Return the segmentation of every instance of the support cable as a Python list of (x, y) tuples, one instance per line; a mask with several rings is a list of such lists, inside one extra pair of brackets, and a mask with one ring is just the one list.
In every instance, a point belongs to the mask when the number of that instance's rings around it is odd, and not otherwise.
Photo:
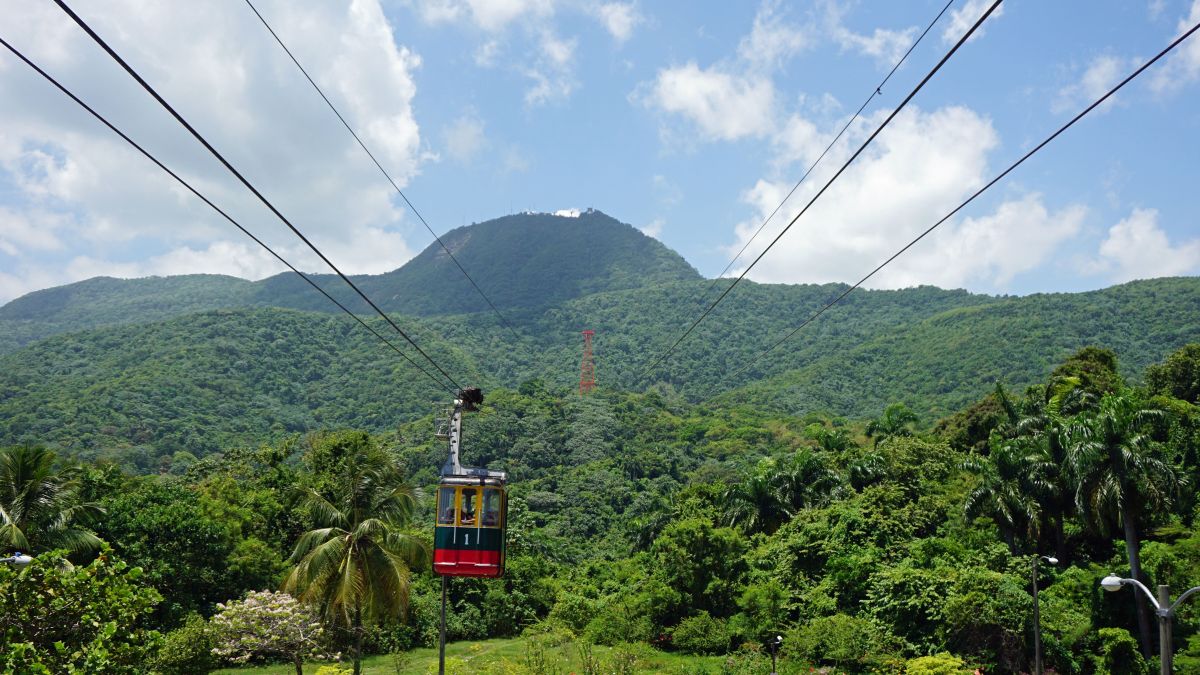
[(777, 348), (819, 317), (932, 232), (1046, 146), (1084, 117), (1115, 94), (1122, 88), (1200, 29), (1200, 23), (1198, 23), (1177, 38), (1161, 51), (1088, 106), (995, 177), (960, 204), (875, 268), (784, 336), (744, 365), (729, 374), (730, 379), (744, 372), (768, 354)]
[(6, 48), (45, 79), (152, 162), (282, 263), (294, 272), (343, 311), (377, 337), (414, 367), (425, 375), (441, 389), (447, 389), (445, 383), (409, 357), (390, 341), (319, 286), (307, 275), (294, 266), (195, 188), (98, 112), (0, 36), (0, 44)]
[(741, 248), (720, 273), (716, 275), (701, 295), (692, 297), (688, 304), (690, 306), (695, 304), (696, 300), (706, 298), (718, 282), (741, 257), (766, 226), (791, 198), (796, 191), (856, 120), (875, 97), (882, 95), (882, 89), (899, 68), (955, 1), (949, 0), (946, 4), (911, 45), (890, 71), (846, 123), (813, 163), (808, 168), (783, 199), (759, 226), (751, 237)]
[(514, 338), (520, 338), (515, 329), (477, 283), (469, 274), (436, 232), (432, 228), (399, 186), (377, 159), (342, 115), (251, 1), (245, 0), (247, 4), (275, 40), (320, 96), (350, 134), (400, 196), (408, 207), (430, 233), (459, 270), (506, 328), (513, 334)]
[(906, 106), (997, 8), (1003, 0), (995, 0), (983, 14), (889, 115), (883, 122), (863, 143), (842, 166), (737, 278), (707, 308), (669, 348), (644, 368), (641, 377), (646, 377), (653, 368), (664, 361), (727, 296), (790, 229), (828, 189), (871, 143)]
[(457, 389), (463, 388), (374, 302), (289, 220), (177, 111), (80, 17), (62, 0), (54, 0), (57, 5), (132, 77), (199, 142), (324, 262), (423, 357)]

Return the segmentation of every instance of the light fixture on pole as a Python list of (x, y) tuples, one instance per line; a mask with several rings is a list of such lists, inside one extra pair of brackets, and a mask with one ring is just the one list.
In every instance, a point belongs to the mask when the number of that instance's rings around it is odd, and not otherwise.
[(1122, 586), (1129, 585), (1134, 586), (1144, 593), (1154, 607), (1159, 623), (1160, 651), (1160, 675), (1171, 675), (1173, 668), (1173, 643), (1172, 628), (1176, 608), (1191, 595), (1200, 590), (1200, 586), (1191, 588), (1183, 593), (1172, 604), (1168, 585), (1159, 585), (1157, 598), (1146, 586), (1136, 579), (1119, 577), (1111, 574), (1100, 581), (1101, 587), (1110, 592), (1119, 591)]
[(1040, 627), (1040, 613), (1038, 580), (1039, 576), (1039, 561), (1044, 560), (1051, 565), (1057, 565), (1058, 559), (1051, 556), (1034, 555), (1032, 562), (1032, 585), (1033, 607), (1033, 627), (1035, 652), (1034, 661), (1034, 675), (1043, 675), (1043, 660)]
[(772, 662), (771, 675), (777, 675), (776, 670), (776, 663), (777, 653), (783, 642), (783, 636), (778, 635), (767, 643), (771, 652)]

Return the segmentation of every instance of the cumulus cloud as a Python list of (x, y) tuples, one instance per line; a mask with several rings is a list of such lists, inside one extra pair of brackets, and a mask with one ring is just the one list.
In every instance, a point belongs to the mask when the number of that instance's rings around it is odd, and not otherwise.
[[(857, 280), (952, 209), (988, 179), (988, 155), (999, 143), (991, 121), (964, 107), (949, 107), (927, 112), (912, 108), (902, 113), (749, 274), (761, 282), (810, 283)], [(1085, 211), (1079, 206), (1050, 210), (1038, 194), (1030, 194), (1006, 201), (989, 214), (949, 222), (867, 283), (870, 287), (897, 288), (926, 282), (943, 286), (1000, 286), (1047, 260), (1061, 243), (1078, 233)], [(728, 247), (731, 254), (740, 249), (792, 186), (786, 181), (761, 180), (743, 196), (757, 214), (737, 227), (737, 241)], [(760, 240), (755, 240), (741, 264), (751, 260), (823, 185), (823, 181), (805, 182)], [(849, 140), (833, 149), (830, 166), (840, 165), (887, 113), (879, 112), (851, 127)]]
[(1111, 227), (1099, 248), (1098, 257), (1089, 267), (1088, 271), (1105, 274), (1114, 282), (1122, 282), (1139, 279), (1200, 273), (1200, 239), (1193, 239), (1172, 244), (1158, 223), (1159, 215), (1158, 210), (1139, 208), (1133, 210), (1131, 214)]
[[(1194, 36), (1178, 47), (1171, 56), (1167, 57), (1167, 62), (1154, 75), (1151, 81), (1151, 88), (1160, 93), (1166, 93), (1176, 91), (1200, 79), (1200, 41)], [(1200, 0), (1193, 0), (1188, 15), (1180, 19), (1177, 25), (1178, 32), (1182, 33), (1200, 21)]]
[(900, 58), (913, 42), (918, 30), (915, 26), (899, 30), (876, 28), (869, 34), (860, 34), (848, 28), (843, 21), (846, 7), (835, 2), (829, 1), (823, 4), (825, 31), (842, 50), (850, 50), (874, 58), (881, 66), (890, 67)]
[[(985, 12), (993, 0), (968, 0), (964, 5), (951, 11), (948, 22), (942, 33), (943, 41), (948, 44), (956, 43)], [(992, 13), (986, 23), (972, 35), (972, 41), (984, 35), (987, 24), (1002, 16), (1004, 9), (1004, 5), (1000, 5)]]
[(739, 44), (737, 52), (740, 59), (752, 67), (763, 69), (771, 69), (779, 67), (798, 54), (816, 44), (815, 28), (810, 24), (788, 22), (785, 15), (780, 12), (778, 0), (767, 0), (760, 7), (755, 16), (751, 31)]
[[(331, 258), (350, 273), (377, 270), (381, 258), (399, 265), (412, 253), (396, 230), (404, 214), (393, 203), (394, 193), (247, 9), (117, 0), (100, 5), (80, 3), (77, 11), (318, 245), (339, 253)], [(233, 243), (240, 234), (160, 171), (21, 64), (0, 68), (0, 167), (25, 212), (56, 220), (48, 231), (62, 245), (61, 260), (81, 260), (36, 277), (39, 284), (69, 281), (78, 272), (123, 274), (203, 271), (202, 265), (254, 277), (264, 267), (227, 258), (249, 251)], [(276, 0), (259, 8), (401, 185), (418, 172), (422, 160), (420, 131), (411, 109), (420, 57), (396, 43), (377, 0), (297, 5)], [(183, 131), (113, 64), (53, 4), (0, 0), (0, 9), (16, 46), (34, 59), (269, 242), (288, 248), (294, 240)], [(4, 247), (26, 255), (50, 241), (14, 235), (24, 227), (5, 230)], [(15, 289), (36, 275), (11, 268), (3, 288)], [(134, 254), (150, 261), (137, 266), (109, 261), (129, 260)], [(369, 246), (387, 246), (386, 255)]]
[(591, 10), (594, 16), (599, 20), (618, 43), (622, 43), (631, 38), (634, 29), (644, 20), (632, 3), (610, 2), (592, 6)]
[(718, 67), (703, 69), (692, 62), (681, 66), (660, 70), (648, 91), (639, 96), (645, 105), (669, 113), (680, 115), (692, 123), (706, 140), (736, 140), (748, 137), (761, 137), (771, 133), (775, 124), (775, 89), (771, 79), (760, 76), (740, 76), (723, 71)]
[(543, 29), (540, 34), (538, 40), (540, 55), (533, 65), (525, 69), (525, 74), (533, 81), (533, 85), (525, 93), (525, 104), (532, 106), (539, 105), (568, 98), (576, 86), (573, 64), (577, 46), (576, 38), (563, 39), (549, 29)]
[[(1078, 80), (1060, 89), (1051, 105), (1052, 112), (1060, 114), (1065, 113), (1075, 113), (1104, 94), (1137, 66), (1133, 61), (1109, 55), (1105, 55), (1096, 58), (1088, 65)], [(1100, 110), (1109, 108), (1116, 100), (1116, 96), (1107, 100)]]
[(640, 231), (647, 236), (658, 239), (661, 235), (665, 222), (660, 218), (655, 218), (652, 221), (640, 228)]

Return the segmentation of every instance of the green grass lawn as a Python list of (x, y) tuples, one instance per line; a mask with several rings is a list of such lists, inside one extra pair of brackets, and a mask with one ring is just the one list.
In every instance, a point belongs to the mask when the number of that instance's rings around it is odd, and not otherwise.
[[(525, 668), (529, 654), (529, 641), (525, 639), (496, 639), (473, 642), (466, 641), (447, 644), (447, 675), (459, 675), (469, 673), (494, 673), (504, 675), (528, 672)], [(363, 672), (369, 675), (394, 675), (398, 673), (437, 673), (438, 661), (437, 649), (421, 648), (401, 655), (375, 656), (365, 659)], [(668, 673), (695, 672), (719, 672), (724, 657), (702, 657), (673, 654), (648, 649), (637, 662), (636, 673)], [(560, 646), (547, 648), (545, 652), (546, 660), (555, 666), (548, 672), (575, 673), (581, 672), (580, 652), (573, 643)], [(226, 675), (258, 673), (265, 675), (291, 675), (295, 672), (293, 665), (281, 664), (269, 666), (219, 670), (215, 672)], [(613, 658), (613, 648), (595, 646), (592, 653), (603, 663)], [(304, 673), (315, 673), (324, 664), (312, 663), (305, 666)]]

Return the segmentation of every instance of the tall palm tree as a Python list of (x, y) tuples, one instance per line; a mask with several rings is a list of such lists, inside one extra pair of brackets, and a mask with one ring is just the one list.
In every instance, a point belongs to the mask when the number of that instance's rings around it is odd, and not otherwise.
[(779, 466), (773, 480), (779, 500), (787, 512), (792, 515), (804, 508), (824, 505), (839, 494), (842, 484), (841, 477), (827, 466), (823, 458), (819, 455), (803, 447)]
[(724, 521), (731, 526), (741, 526), (746, 533), (761, 532), (773, 533), (784, 521), (787, 516), (787, 508), (780, 498), (780, 494), (776, 483), (773, 479), (773, 463), (768, 467), (763, 467), (740, 482), (732, 484), (723, 494), (724, 506)]
[(1031, 450), (1041, 455), (1041, 459), (1031, 465), (1030, 481), (1043, 508), (1043, 514), (1053, 532), (1056, 557), (1061, 560), (1067, 559), (1064, 525), (1064, 519), (1074, 508), (1074, 488), (1068, 475), (1067, 456), (1071, 440), (1070, 435), (1075, 416), (1096, 404), (1095, 396), (1083, 389), (1078, 378), (1069, 377), (1056, 379), (1045, 391), (1044, 401), (1028, 415), (1020, 419), (1012, 429), (1017, 442), (1027, 444)]
[(914, 432), (912, 427), (920, 420), (916, 414), (902, 403), (895, 403), (887, 406), (881, 417), (868, 423), (866, 430), (867, 437), (874, 439), (874, 445), (876, 446), (890, 438), (898, 436), (912, 436)]
[[(1082, 413), (1070, 431), (1072, 442), (1067, 451), (1067, 465), (1076, 486), (1075, 503), (1081, 516), (1102, 531), (1113, 531), (1118, 525), (1123, 533), (1132, 577), (1141, 581), (1139, 517), (1169, 505), (1184, 482), (1169, 465), (1154, 455), (1153, 444), (1148, 432), (1153, 424), (1165, 417), (1163, 411), (1146, 408), (1131, 390), (1125, 389), (1103, 396), (1096, 411)], [(1150, 655), (1150, 621), (1147, 607), (1141, 596), (1137, 596), (1139, 605), (1138, 617), (1143, 653)]]
[(1031, 454), (1023, 444), (1010, 441), (1002, 441), (998, 434), (993, 434), (990, 441), (991, 449), (987, 457), (974, 456), (963, 462), (963, 468), (977, 476), (981, 482), (968, 494), (964, 507), (968, 518), (987, 517), (995, 522), (1012, 554), (1017, 555), (1020, 549), (1019, 537), (1036, 538), (1041, 507), (1034, 495), (1029, 479), (1039, 458), (1036, 454)]
[(400, 615), (407, 609), (411, 570), (427, 564), (429, 552), (425, 543), (400, 529), (410, 522), (417, 499), (416, 491), (406, 482), (401, 471), (391, 460), (374, 453), (360, 452), (351, 459), (342, 479), (341, 489), (332, 501), (313, 489), (305, 491), (304, 498), (319, 527), (304, 534), (299, 538), (291, 560), (295, 565), (285, 582), (284, 589), (303, 601), (319, 605), (328, 623), (349, 627), (354, 641), (354, 674), (360, 674), (364, 621)]
[(105, 511), (95, 503), (81, 501), (79, 494), (78, 468), (70, 467), (55, 471), (56, 455), (43, 447), (25, 445), (0, 450), (0, 550), (38, 552), (64, 548), (74, 554), (84, 554), (98, 549), (102, 543), (98, 536), (79, 526)]

